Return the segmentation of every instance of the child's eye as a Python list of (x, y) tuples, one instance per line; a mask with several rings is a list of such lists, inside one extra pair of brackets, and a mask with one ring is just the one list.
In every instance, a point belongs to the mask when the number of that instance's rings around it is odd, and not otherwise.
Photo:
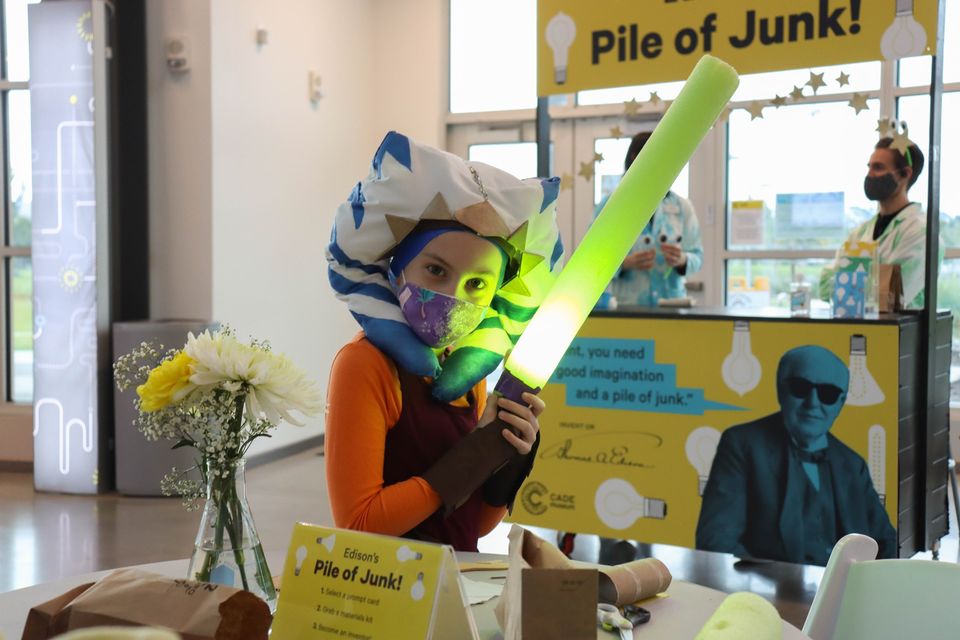
[(487, 288), (487, 282), (480, 278), (472, 278), (466, 283), (469, 287), (475, 290), (481, 290)]
[(434, 264), (429, 264), (424, 268), (432, 275), (437, 277), (441, 277), (445, 275), (445, 270), (441, 266)]

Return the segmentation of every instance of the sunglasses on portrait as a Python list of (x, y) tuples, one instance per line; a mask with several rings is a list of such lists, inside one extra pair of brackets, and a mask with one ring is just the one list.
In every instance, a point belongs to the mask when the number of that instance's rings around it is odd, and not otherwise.
[(835, 404), (843, 393), (842, 389), (834, 385), (826, 383), (814, 383), (804, 378), (794, 376), (787, 379), (787, 390), (793, 396), (799, 399), (807, 399), (810, 395), (811, 391), (816, 390), (817, 397), (822, 404), (827, 405), (831, 405)]

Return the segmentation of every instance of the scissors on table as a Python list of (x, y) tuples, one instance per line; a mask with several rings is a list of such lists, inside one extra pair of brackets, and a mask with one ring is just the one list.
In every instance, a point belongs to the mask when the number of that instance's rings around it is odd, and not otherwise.
[(623, 616), (618, 608), (612, 604), (598, 603), (597, 618), (598, 623), (604, 630), (611, 631), (618, 631), (620, 635), (621, 640), (633, 640), (633, 625), (628, 619)]

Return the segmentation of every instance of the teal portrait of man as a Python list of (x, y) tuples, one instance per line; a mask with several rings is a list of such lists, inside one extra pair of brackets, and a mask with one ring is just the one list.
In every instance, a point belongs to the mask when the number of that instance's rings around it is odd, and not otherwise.
[(821, 347), (811, 345), (794, 348), (783, 355), (777, 368), (776, 387), (780, 411), (755, 421), (728, 428), (721, 437), (704, 493), (696, 534), (696, 548), (731, 553), (740, 557), (825, 565), (835, 542), (848, 533), (866, 534), (878, 541), (880, 558), (897, 557), (897, 536), (874, 487), (864, 459), (829, 432), (847, 400), (849, 369), (835, 354)]

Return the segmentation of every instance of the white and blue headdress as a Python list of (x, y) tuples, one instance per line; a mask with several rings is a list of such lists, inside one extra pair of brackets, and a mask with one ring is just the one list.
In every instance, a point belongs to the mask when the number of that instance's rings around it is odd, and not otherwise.
[[(373, 158), (370, 174), (354, 187), (347, 200), (338, 208), (327, 252), (329, 280), (338, 298), (345, 302), (370, 341), (407, 372), (434, 378), (433, 395), (443, 402), (464, 395), (477, 382), (494, 371), (523, 330), (559, 273), (563, 251), (556, 219), (556, 203), (560, 185), (559, 178), (521, 180), (490, 165), (466, 161), (450, 153), (416, 143), (400, 133), (388, 132)], [(502, 238), (515, 259), (514, 276), (501, 286), (480, 326), (456, 344), (441, 366), (433, 350), (420, 341), (406, 322), (388, 278), (390, 257), (395, 247), (423, 221), (456, 222), (487, 238)]]

